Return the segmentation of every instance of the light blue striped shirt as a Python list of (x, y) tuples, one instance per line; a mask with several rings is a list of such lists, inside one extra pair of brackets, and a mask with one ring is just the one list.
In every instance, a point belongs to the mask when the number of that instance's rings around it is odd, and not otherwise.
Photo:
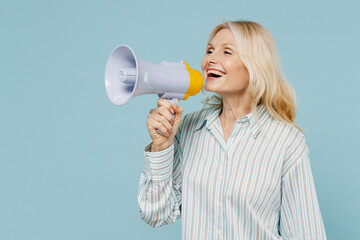
[(208, 109), (186, 115), (181, 123), (173, 145), (160, 152), (150, 152), (151, 144), (145, 148), (145, 170), (141, 173), (138, 197), (141, 218), (151, 226), (156, 227), (174, 222), (182, 215), (182, 239), (245, 239), (327, 239), (319, 207), (309, 160), (309, 151), (303, 134), (297, 129), (289, 124), (274, 119), (261, 104), (258, 108), (257, 117), (251, 113), (237, 120), (227, 140), (225, 142), (219, 116), (220, 108)]

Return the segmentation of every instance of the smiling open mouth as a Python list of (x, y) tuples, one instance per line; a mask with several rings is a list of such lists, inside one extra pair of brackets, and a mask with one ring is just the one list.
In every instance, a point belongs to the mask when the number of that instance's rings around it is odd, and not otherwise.
[(217, 74), (211, 73), (207, 76), (217, 78), (221, 77), (222, 76)]
[(225, 73), (220, 71), (211, 69), (212, 70), (208, 70), (208, 75), (206, 75), (210, 78), (218, 78), (222, 77), (226, 75)]

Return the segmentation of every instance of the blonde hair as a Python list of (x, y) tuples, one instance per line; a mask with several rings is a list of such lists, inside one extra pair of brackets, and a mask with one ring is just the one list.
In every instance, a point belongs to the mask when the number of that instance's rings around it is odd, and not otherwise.
[[(219, 25), (212, 30), (209, 36), (209, 42), (213, 39), (218, 32), (223, 29), (231, 29), (237, 46), (237, 50), (242, 61), (249, 73), (249, 83), (248, 90), (250, 98), (251, 111), (256, 114), (257, 106), (261, 104), (265, 107), (274, 118), (291, 124), (303, 131), (302, 129), (295, 124), (296, 110), (296, 105), (295, 92), (285, 78), (281, 69), (280, 62), (274, 40), (270, 33), (266, 28), (259, 24), (251, 21), (228, 21)], [(215, 95), (210, 98), (203, 92), (206, 98), (203, 102), (205, 106), (222, 107), (222, 98)]]

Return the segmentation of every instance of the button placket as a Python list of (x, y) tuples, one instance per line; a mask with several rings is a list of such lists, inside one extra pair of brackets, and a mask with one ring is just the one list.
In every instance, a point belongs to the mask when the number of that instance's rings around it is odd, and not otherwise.
[(215, 198), (214, 197), (215, 203), (216, 218), (215, 223), (215, 229), (214, 229), (217, 236), (217, 239), (222, 239), (223, 217), (224, 219), (223, 212), (224, 212), (223, 207), (223, 197), (224, 185), (225, 177), (224, 172), (225, 174), (226, 170), (228, 155), (227, 151), (224, 151), (222, 155), (221, 163), (220, 163), (218, 175), (218, 180), (216, 185)]

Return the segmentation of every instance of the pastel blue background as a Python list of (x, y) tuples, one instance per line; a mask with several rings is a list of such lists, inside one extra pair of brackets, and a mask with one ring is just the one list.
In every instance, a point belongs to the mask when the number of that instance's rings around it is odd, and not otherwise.
[[(104, 85), (104, 70), (109, 53), (119, 44), (129, 44), (139, 57), (152, 62), (185, 60), (194, 68), (199, 69), (209, 31), (223, 20), (249, 19), (261, 23), (271, 31), (277, 44), (285, 75), (296, 90), (298, 101), (298, 125), (309, 130), (306, 135), (310, 147), (312, 169), (328, 239), (360, 239), (360, 176), (359, 105), (360, 1), (275, 1), (195, 1), (191, 0), (173, 1), (40, 1), (0, 0), (0, 240), (127, 239), (181, 239), (181, 222), (154, 230), (140, 220), (137, 202), (138, 179), (143, 167), (143, 149), (150, 141), (145, 122), (149, 110), (155, 107), (157, 97), (153, 95), (136, 97), (122, 107), (115, 106), (108, 100)], [(187, 113), (201, 109), (200, 95), (180, 103)]]

